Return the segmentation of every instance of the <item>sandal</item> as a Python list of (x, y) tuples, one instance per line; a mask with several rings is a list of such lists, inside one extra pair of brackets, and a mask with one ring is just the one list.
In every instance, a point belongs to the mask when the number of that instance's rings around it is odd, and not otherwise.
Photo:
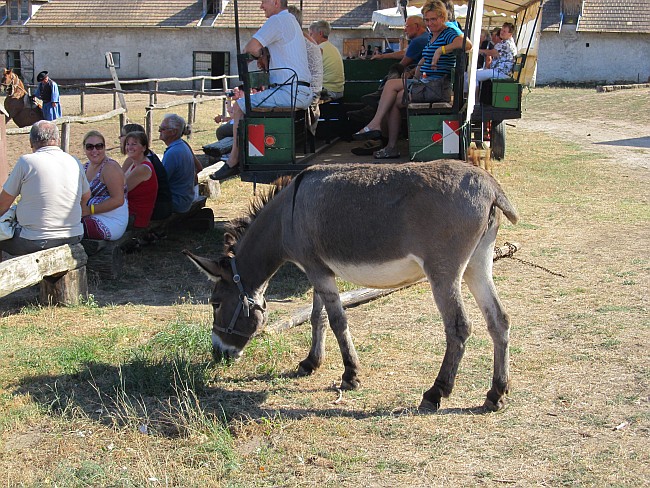
[(390, 159), (399, 158), (400, 154), (397, 148), (390, 148), (386, 147), (384, 148), (379, 150), (374, 153), (374, 157), (377, 159)]
[(352, 138), (355, 140), (362, 141), (376, 139), (380, 139), (382, 135), (381, 130), (376, 130), (370, 129), (366, 126), (360, 131), (354, 134), (353, 134)]

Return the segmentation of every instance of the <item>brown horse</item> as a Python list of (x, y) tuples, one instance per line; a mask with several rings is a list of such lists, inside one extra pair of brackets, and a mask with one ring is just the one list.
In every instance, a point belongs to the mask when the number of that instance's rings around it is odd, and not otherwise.
[(0, 83), (6, 94), (4, 105), (6, 111), (9, 115), (5, 120), (7, 123), (9, 119), (13, 119), (15, 124), (19, 127), (24, 127), (29, 126), (38, 121), (43, 119), (43, 115), (42, 111), (39, 107), (31, 105), (27, 96), (26, 98), (27, 93), (22, 82), (12, 69), (5, 69)]
[[(255, 207), (249, 216), (230, 223), (225, 235), (225, 254), (215, 261), (183, 251), (216, 284), (210, 300), (214, 310), (212, 338), (215, 357), (239, 358), (247, 341), (263, 326), (267, 315), (264, 294), (270, 279), (284, 261), (293, 262), (304, 271), (314, 287), (312, 315), (312, 345), (308, 355), (299, 365), (299, 374), (312, 374), (322, 363), (325, 349), (324, 340), (325, 325), (328, 320), (340, 347), (344, 365), (341, 387), (351, 389), (359, 387), (359, 362), (338, 292), (335, 276), (359, 284), (376, 288), (389, 288), (416, 282), (426, 276), (444, 323), (446, 350), (441, 368), (432, 387), (424, 393), (420, 409), (438, 410), (441, 399), (451, 393), (471, 328), (462, 300), (461, 283), (464, 279), (479, 306), (494, 344), (494, 360), (492, 384), (484, 406), (494, 411), (503, 407), (509, 386), (509, 318), (498, 297), (492, 276), (493, 250), (502, 211), (513, 224), (519, 219), (515, 210), (494, 178), (487, 172), (464, 162), (443, 160), (426, 163), (326, 165), (314, 166), (300, 173), (290, 184), (264, 203)], [(397, 323), (396, 328), (410, 325)]]

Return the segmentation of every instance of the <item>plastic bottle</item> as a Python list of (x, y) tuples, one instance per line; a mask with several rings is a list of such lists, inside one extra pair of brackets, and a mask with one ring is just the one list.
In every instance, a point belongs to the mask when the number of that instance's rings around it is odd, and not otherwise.
[(421, 79), (422, 83), (428, 83), (429, 81), (428, 77), (426, 72), (423, 72), (421, 76)]

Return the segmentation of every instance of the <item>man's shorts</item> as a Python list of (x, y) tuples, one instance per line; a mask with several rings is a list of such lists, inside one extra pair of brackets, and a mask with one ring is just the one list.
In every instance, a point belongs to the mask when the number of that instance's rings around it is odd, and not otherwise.
[[(259, 107), (263, 108), (282, 107), (292, 107), (292, 102), (291, 98), (292, 92), (291, 85), (283, 85), (283, 86), (268, 88), (260, 92), (255, 93), (250, 95), (251, 101), (251, 107), (254, 109)], [(309, 107), (313, 98), (313, 94), (308, 86), (297, 86), (297, 92), (294, 87), (293, 93), (295, 94), (295, 105), (296, 109), (305, 109)], [(244, 114), (245, 112), (245, 98), (242, 97), (236, 101)]]

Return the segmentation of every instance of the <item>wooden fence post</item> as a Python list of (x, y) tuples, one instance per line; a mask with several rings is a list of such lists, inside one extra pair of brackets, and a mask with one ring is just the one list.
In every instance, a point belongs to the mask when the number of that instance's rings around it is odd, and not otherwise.
[[(191, 103), (188, 103), (188, 109), (187, 124), (192, 124), (193, 122), (192, 116), (193, 112), (193, 107), (194, 103), (193, 102), (189, 102)], [(192, 136), (190, 135), (192, 134), (188, 135), (188, 139)]]
[(69, 122), (65, 122), (62, 124), (60, 137), (61, 149), (65, 152), (69, 152), (70, 137), (71, 125)]
[(115, 91), (113, 91), (113, 110), (117, 109), (117, 92)]
[(152, 137), (153, 119), (153, 111), (152, 107), (147, 107), (146, 110), (145, 125), (145, 129), (147, 136), (147, 137), (150, 142)]
[(154, 104), (157, 104), (158, 100), (158, 95), (159, 83), (158, 81), (154, 81)]
[(80, 96), (80, 109), (81, 115), (85, 115), (85, 88), (82, 87), (81, 89)]
[(201, 80), (201, 92), (204, 92), (205, 90), (205, 81), (206, 81), (205, 77), (202, 77)]

